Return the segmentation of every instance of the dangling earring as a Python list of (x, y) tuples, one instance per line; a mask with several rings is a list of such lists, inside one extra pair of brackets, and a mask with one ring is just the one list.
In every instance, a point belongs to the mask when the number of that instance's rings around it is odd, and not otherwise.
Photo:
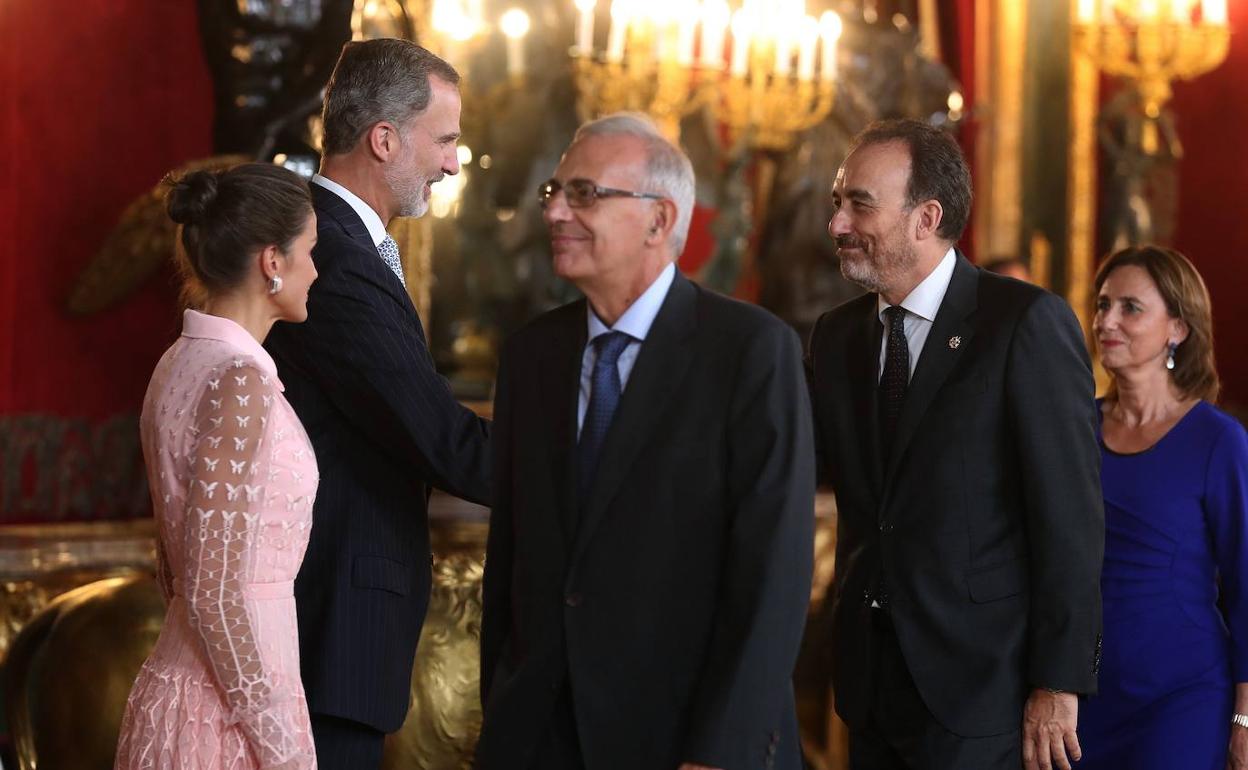
[(281, 291), (283, 285), (283, 281), (281, 277), (275, 274), (268, 282), (268, 294), (275, 295)]
[(1173, 342), (1168, 342), (1168, 354), (1165, 365), (1167, 370), (1174, 370), (1175, 366), (1175, 358), (1174, 358), (1177, 347), (1177, 343)]

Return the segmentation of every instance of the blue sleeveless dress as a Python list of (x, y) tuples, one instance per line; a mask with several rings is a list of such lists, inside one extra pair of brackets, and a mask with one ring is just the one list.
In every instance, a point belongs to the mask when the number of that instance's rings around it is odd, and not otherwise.
[(1102, 478), (1107, 532), (1102, 580), (1104, 635), (1098, 694), (1081, 703), (1078, 732), (1084, 755), (1078, 770), (1225, 770), (1235, 683), (1248, 681), (1248, 440), (1243, 425), (1204, 401), (1197, 403), (1155, 446), (1136, 454), (1118, 454), (1102, 446)]

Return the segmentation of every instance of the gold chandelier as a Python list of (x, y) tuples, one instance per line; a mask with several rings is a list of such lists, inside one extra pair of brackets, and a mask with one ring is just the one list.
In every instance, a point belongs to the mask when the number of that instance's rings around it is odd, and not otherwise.
[(574, 0), (579, 15), (573, 59), (581, 118), (585, 119), (620, 110), (642, 111), (652, 115), (672, 140), (678, 139), (680, 119), (705, 105), (725, 127), (728, 146), (767, 150), (787, 150), (796, 135), (826, 117), (833, 104), (837, 66), (836, 47), (842, 26), (838, 15), (827, 11), (818, 20), (805, 12), (805, 0), (747, 0), (734, 11), (725, 0), (612, 0), (604, 48), (595, 46), (596, 0)]
[(1230, 36), (1226, 0), (1078, 0), (1074, 33), (1077, 46), (1107, 74), (1122, 77), (1134, 84), (1145, 119), (1140, 139), (1142, 151), (1147, 155), (1156, 155), (1159, 148), (1158, 120), (1172, 95), (1171, 84), (1175, 79), (1191, 79), (1214, 69), (1224, 61), (1228, 53)]

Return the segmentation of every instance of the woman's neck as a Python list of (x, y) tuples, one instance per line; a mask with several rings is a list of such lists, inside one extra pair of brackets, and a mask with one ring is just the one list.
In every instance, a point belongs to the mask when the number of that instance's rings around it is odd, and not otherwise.
[(1120, 374), (1116, 376), (1116, 399), (1110, 404), (1110, 410), (1114, 418), (1131, 427), (1171, 421), (1186, 410), (1191, 399), (1184, 395), (1174, 383), (1167, 371), (1130, 375)]
[(263, 343), (277, 318), (268, 302), (251, 297), (245, 297), (235, 293), (210, 298), (204, 305), (204, 312), (231, 320), (249, 332), (259, 343)]

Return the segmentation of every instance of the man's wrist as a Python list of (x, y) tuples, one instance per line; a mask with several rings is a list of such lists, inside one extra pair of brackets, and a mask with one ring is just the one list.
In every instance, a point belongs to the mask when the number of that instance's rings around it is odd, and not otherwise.
[(1241, 713), (1234, 713), (1231, 720), (1234, 725), (1247, 729), (1248, 729), (1248, 715)]

